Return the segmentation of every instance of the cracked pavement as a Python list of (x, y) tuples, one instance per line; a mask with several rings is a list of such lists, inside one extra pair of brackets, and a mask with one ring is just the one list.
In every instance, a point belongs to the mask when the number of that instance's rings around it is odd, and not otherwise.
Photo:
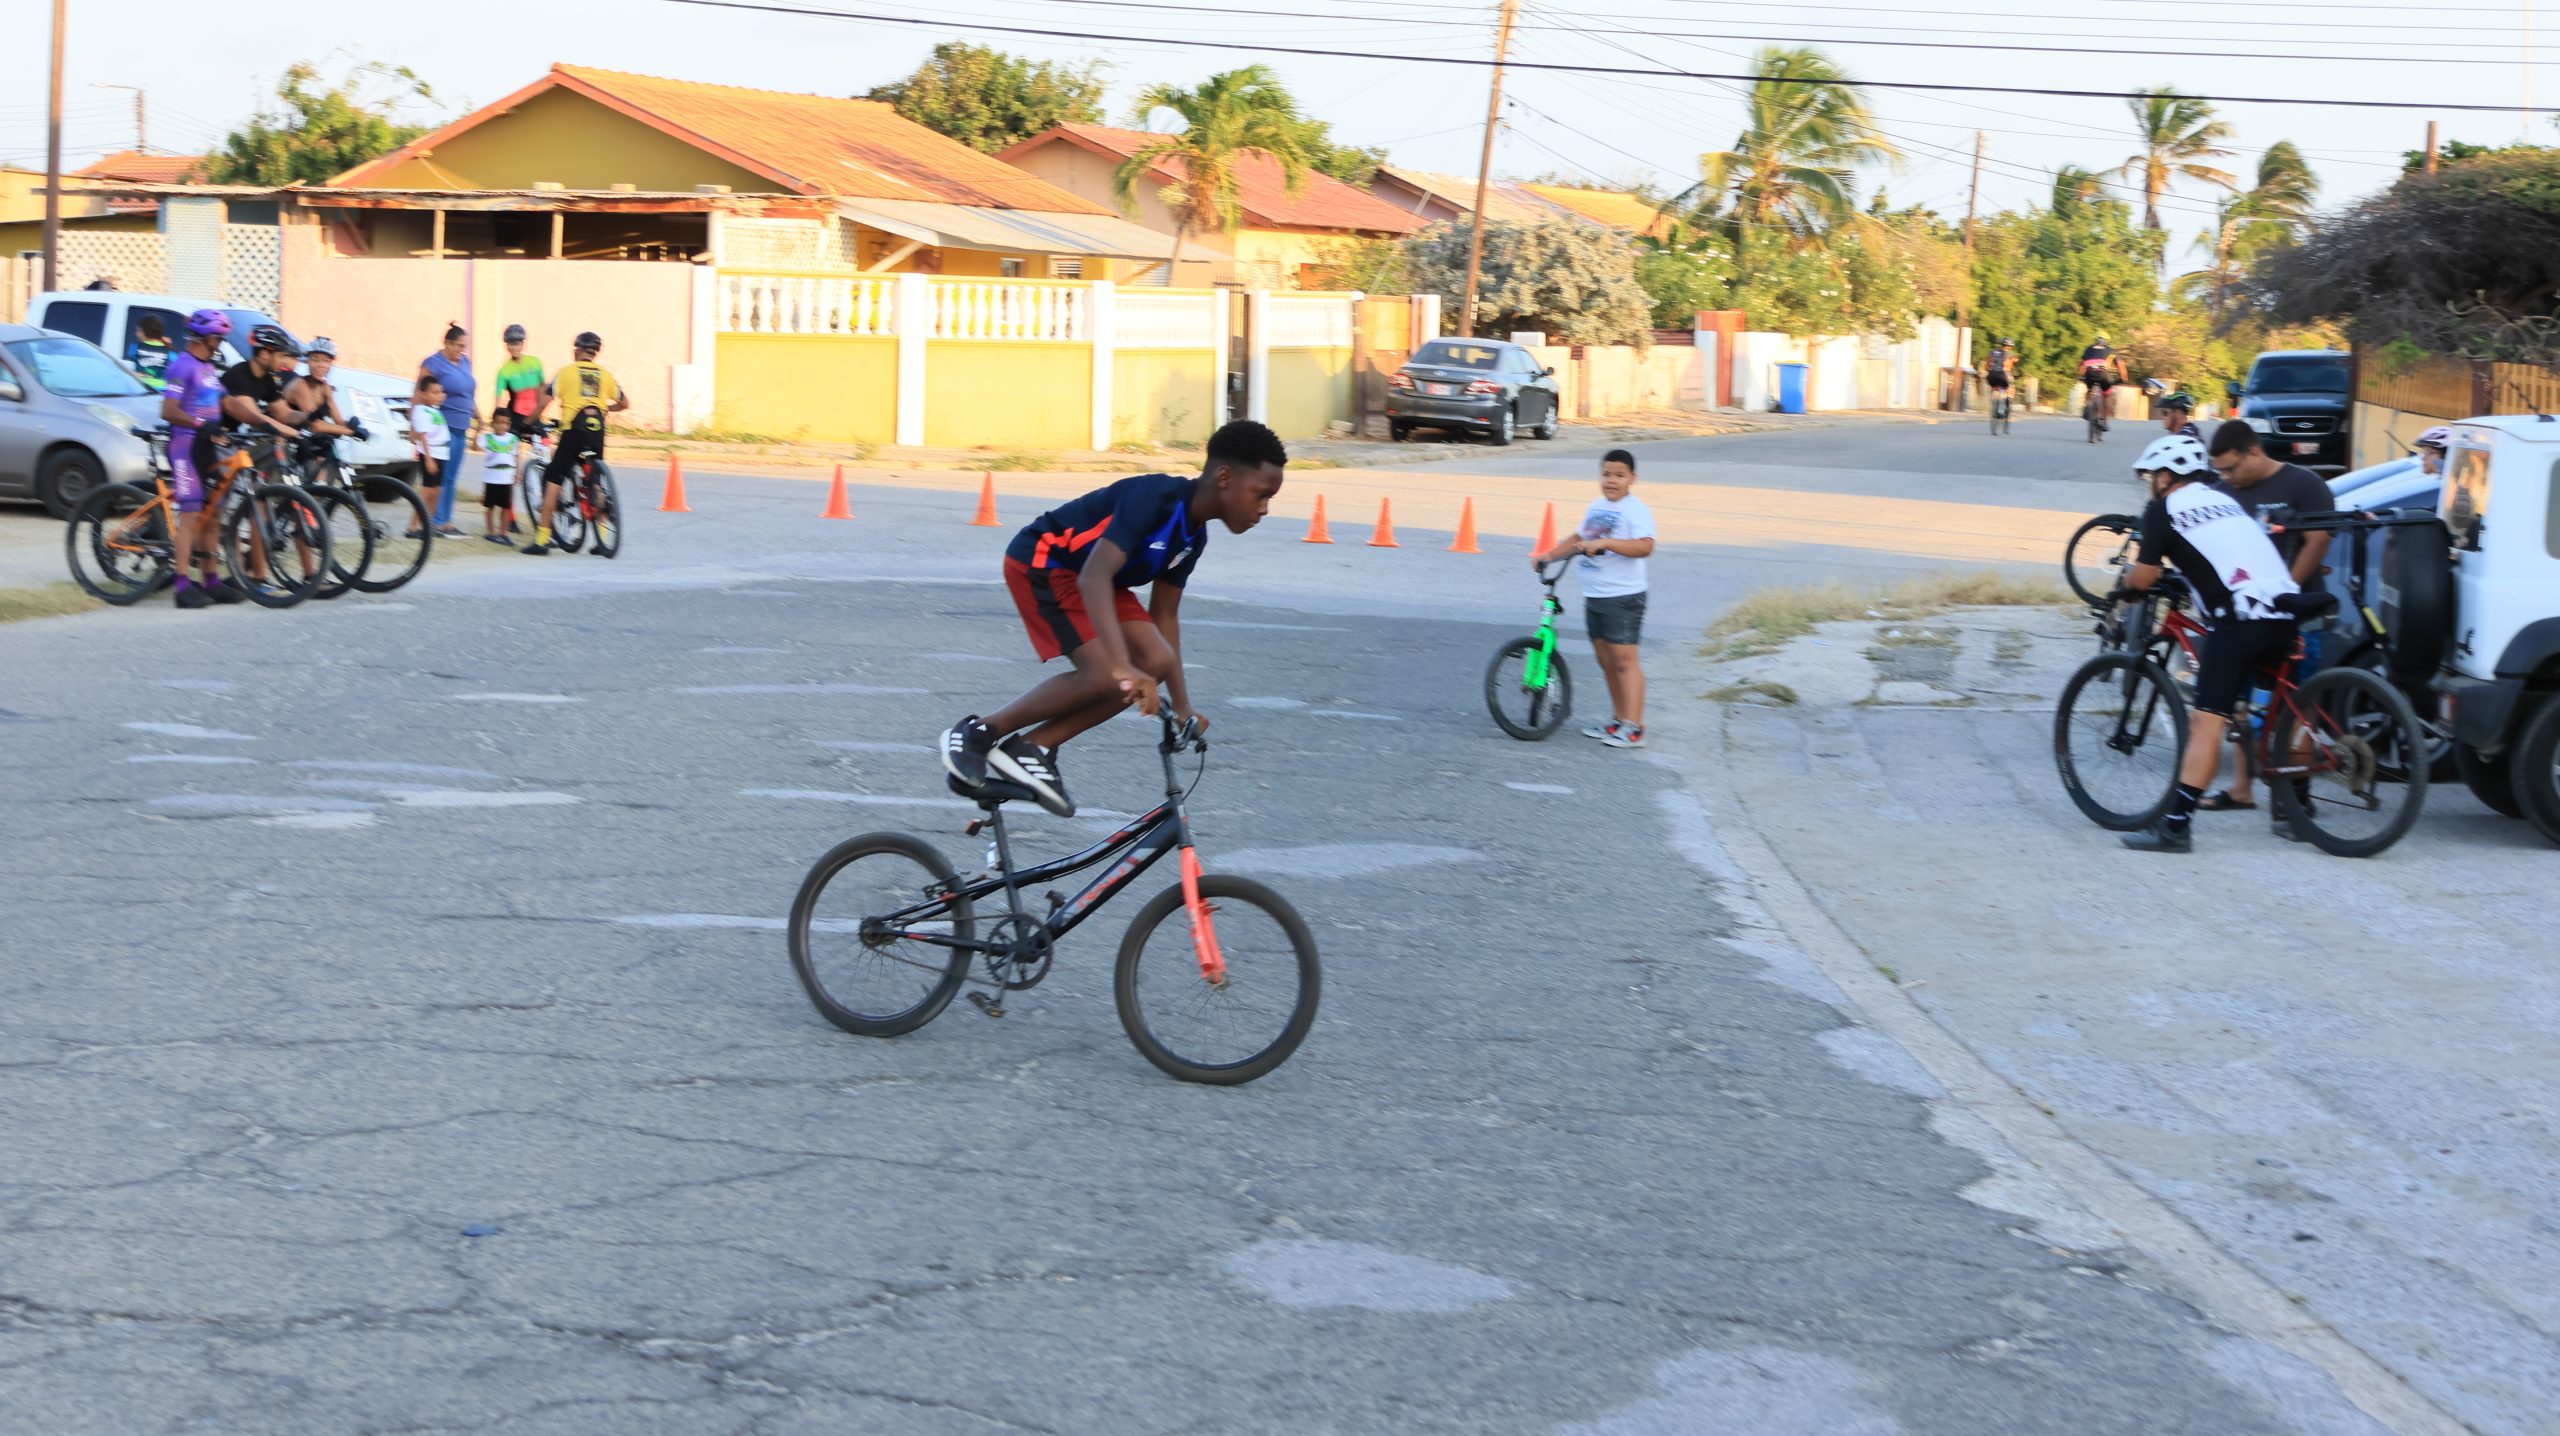
[[(1217, 539), (1185, 637), (1215, 745), (1195, 801), (1204, 856), (1366, 844), (1430, 845), (1474, 856), (1370, 871), (1338, 854), (1271, 878), (1309, 919), (1325, 957), (1325, 1004), (1307, 1044), (1274, 1076), (1235, 1090), (1171, 1083), (1118, 1030), (1108, 977), (1116, 937), (1161, 872), (1065, 944), (1054, 975), (991, 1022), (963, 1003), (894, 1042), (848, 1037), (808, 1008), (771, 928), (617, 919), (780, 918), (809, 862), (858, 830), (915, 829), (965, 864), (964, 810), (791, 801), (775, 791), (942, 797), (929, 742), (954, 715), (1004, 699), (1034, 672), (991, 565), (1004, 534), (962, 528), (941, 495), (862, 490), (858, 524), (812, 527), (809, 484), (691, 474), (695, 518), (637, 514), (628, 560), (441, 566), (396, 600), (182, 614), (159, 605), (0, 628), (0, 1427), (41, 1433), (1162, 1432), (2344, 1433), (2376, 1430), (2301, 1363), (2223, 1330), (2099, 1224), (1980, 1204), (1997, 1165), (1845, 1031), (1846, 1017), (1679, 822), (1676, 770), (1571, 738), (1514, 744), (1482, 712), (1483, 661), (1535, 611), (1518, 559), (1299, 547), (1294, 525)], [(1872, 571), (1872, 554), (1665, 549), (1660, 642), (1770, 577)], [(1089, 807), (1143, 808), (1159, 780), (1141, 729), (1108, 725), (1070, 749), (1070, 778)], [(1023, 848), (1089, 842), (1092, 824), (1028, 820)], [(559, 704), (456, 701), (489, 692), (576, 697)], [(194, 724), (248, 741), (182, 737), (133, 724)]]

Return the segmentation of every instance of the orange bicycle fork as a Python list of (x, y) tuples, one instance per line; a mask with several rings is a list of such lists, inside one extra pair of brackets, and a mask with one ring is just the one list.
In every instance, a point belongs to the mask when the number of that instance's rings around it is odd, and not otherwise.
[(1214, 933), (1213, 910), (1200, 896), (1199, 885), (1201, 871), (1195, 848), (1189, 843), (1186, 820), (1180, 852), (1180, 871), (1185, 909), (1190, 917), (1193, 946), (1204, 980), (1214, 987), (1224, 987), (1226, 979), (1226, 966)]

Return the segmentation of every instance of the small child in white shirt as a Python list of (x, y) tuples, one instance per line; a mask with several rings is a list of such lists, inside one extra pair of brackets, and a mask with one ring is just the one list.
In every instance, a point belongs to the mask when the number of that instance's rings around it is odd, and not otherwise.
[(482, 437), (481, 477), (487, 542), (513, 547), (506, 533), (511, 525), (519, 441), (512, 431), (513, 413), (502, 407), (492, 411)]

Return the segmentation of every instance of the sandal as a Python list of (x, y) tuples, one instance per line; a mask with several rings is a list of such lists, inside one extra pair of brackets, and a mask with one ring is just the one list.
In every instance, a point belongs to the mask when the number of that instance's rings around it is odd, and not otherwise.
[(2259, 806), (2255, 803), (2235, 801), (2227, 790), (2215, 790), (2198, 801), (2196, 810), (2205, 812), (2254, 811)]

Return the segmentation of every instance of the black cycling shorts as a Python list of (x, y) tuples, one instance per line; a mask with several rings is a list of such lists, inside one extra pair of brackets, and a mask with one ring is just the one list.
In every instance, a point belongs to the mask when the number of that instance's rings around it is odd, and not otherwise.
[(2298, 633), (2295, 620), (2280, 618), (2263, 620), (2226, 619), (2208, 631), (2198, 658), (2194, 689), (2194, 707), (2197, 712), (2228, 718), (2244, 686), (2264, 668), (2272, 679), (2272, 670), (2289, 658)]
[(2110, 391), (2119, 382), (2116, 376), (2111, 373), (2096, 373), (2083, 371), (2083, 382), (2102, 391)]
[(604, 434), (600, 431), (565, 427), (558, 432), (552, 452), (546, 466), (544, 480), (546, 484), (565, 482), (580, 457), (602, 462)]

